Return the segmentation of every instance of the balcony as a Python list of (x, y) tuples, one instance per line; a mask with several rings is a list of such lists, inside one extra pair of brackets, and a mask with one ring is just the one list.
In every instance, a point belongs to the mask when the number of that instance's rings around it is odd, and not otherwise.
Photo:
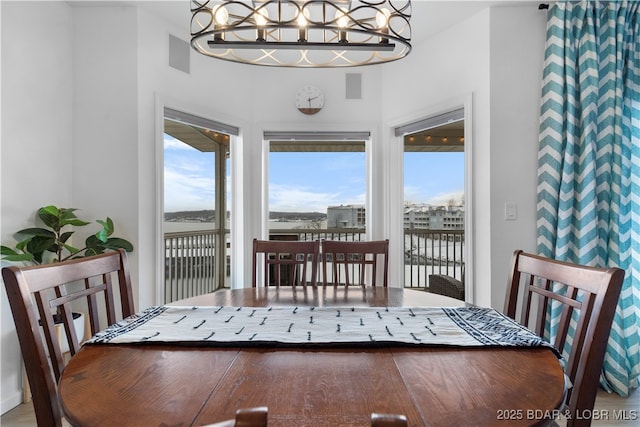
[[(214, 230), (165, 233), (165, 303), (206, 293), (229, 286), (230, 258), (225, 253), (227, 244), (221, 247), (221, 242), (227, 242), (228, 230), (223, 234)], [(429, 289), (428, 279), (430, 274), (443, 274), (462, 280), (464, 261), (464, 230), (446, 230), (404, 229), (405, 264), (404, 286), (408, 288)], [(333, 240), (358, 241), (365, 239), (365, 229), (270, 229), (271, 239), (312, 240), (320, 239)], [(222, 267), (215, 261), (221, 257), (225, 259)]]

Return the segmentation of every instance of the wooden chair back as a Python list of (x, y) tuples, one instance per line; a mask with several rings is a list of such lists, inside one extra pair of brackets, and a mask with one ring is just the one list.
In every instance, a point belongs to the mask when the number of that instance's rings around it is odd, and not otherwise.
[[(538, 335), (547, 339), (567, 360), (565, 371), (573, 387), (568, 392), (564, 410), (569, 411), (568, 425), (589, 425), (591, 420), (575, 416), (593, 410), (606, 347), (625, 273), (620, 268), (593, 268), (549, 259), (518, 250), (514, 252), (504, 310), (505, 314), (535, 331)], [(561, 313), (556, 334), (551, 341), (545, 329), (552, 309)], [(576, 322), (572, 338), (568, 339), (570, 328)], [(521, 314), (517, 319), (518, 308)]]
[(202, 427), (267, 427), (268, 417), (268, 407), (257, 407), (253, 408), (237, 409), (235, 419), (227, 420), (212, 424), (209, 424)]
[(383, 271), (383, 286), (388, 287), (388, 257), (389, 239), (374, 241), (344, 241), (322, 240), (323, 277), (325, 285), (359, 285), (363, 287), (367, 285), (367, 278), (370, 279), (371, 286), (377, 286), (377, 270), (379, 264)]
[[(117, 280), (120, 296), (120, 313), (123, 318), (135, 313), (129, 269), (125, 252), (121, 250), (95, 256), (42, 265), (23, 267), (10, 266), (2, 269), (2, 275), (13, 315), (31, 392), (38, 426), (62, 426), (62, 416), (57, 393), (57, 384), (65, 363), (55, 325), (54, 315), (61, 320), (71, 356), (80, 349), (71, 311), (86, 311), (92, 335), (117, 321), (113, 278)], [(106, 323), (101, 328), (101, 322), (106, 316)], [(100, 314), (101, 305), (106, 310)]]
[(264, 286), (276, 285), (274, 286), (289, 285), (316, 286), (318, 270), (320, 245), (320, 241), (289, 241), (263, 240), (253, 239), (253, 257), (252, 280), (253, 287), (258, 286), (257, 277), (258, 267), (263, 267)]
[(371, 413), (371, 427), (407, 427), (408, 424), (406, 416), (399, 414), (393, 414)]

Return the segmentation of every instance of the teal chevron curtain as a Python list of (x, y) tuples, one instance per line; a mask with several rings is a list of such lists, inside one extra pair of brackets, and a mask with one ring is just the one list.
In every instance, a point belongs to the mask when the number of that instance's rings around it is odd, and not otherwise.
[[(537, 220), (538, 238), (538, 252), (543, 256), (594, 266), (618, 266), (627, 272), (607, 347), (601, 380), (602, 386), (623, 396), (638, 385), (640, 370), (640, 50), (640, 1), (573, 1), (555, 3), (548, 11), (547, 32), (541, 106)], [(559, 318), (559, 313), (552, 312), (550, 327), (552, 333), (555, 318)]]

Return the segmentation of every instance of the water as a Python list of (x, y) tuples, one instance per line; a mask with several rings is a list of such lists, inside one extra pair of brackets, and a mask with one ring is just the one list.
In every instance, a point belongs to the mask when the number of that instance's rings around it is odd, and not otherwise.
[(215, 224), (210, 222), (164, 222), (163, 225), (165, 233), (178, 232), (190, 232), (206, 230), (215, 230)]

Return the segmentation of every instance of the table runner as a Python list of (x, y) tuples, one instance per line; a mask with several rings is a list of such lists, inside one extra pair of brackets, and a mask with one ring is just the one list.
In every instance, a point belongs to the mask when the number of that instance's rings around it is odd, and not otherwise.
[(205, 307), (155, 306), (111, 326), (88, 340), (85, 344), (116, 343), (178, 343), (188, 345), (230, 345), (234, 346), (271, 344), (280, 346), (323, 345), (327, 346), (354, 345), (420, 345), (553, 347), (528, 329), (493, 309), (476, 307), (439, 308), (433, 307), (253, 307), (209, 306)]

